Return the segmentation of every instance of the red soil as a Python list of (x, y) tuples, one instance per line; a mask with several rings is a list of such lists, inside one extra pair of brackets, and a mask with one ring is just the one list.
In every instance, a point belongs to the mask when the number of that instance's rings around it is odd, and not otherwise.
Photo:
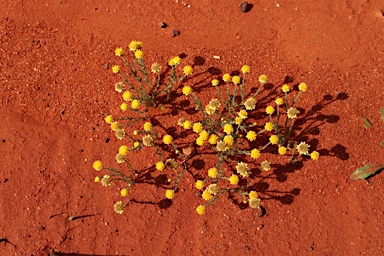
[[(0, 41), (0, 99), (0, 151), (0, 199), (0, 250), (2, 255), (43, 255), (55, 251), (63, 254), (109, 255), (380, 255), (384, 250), (383, 234), (384, 226), (384, 197), (383, 174), (374, 175), (368, 182), (350, 180), (350, 174), (365, 163), (384, 162), (384, 148), (379, 144), (384, 140), (383, 125), (378, 109), (384, 106), (382, 85), (384, 77), (384, 3), (378, 0), (368, 1), (356, 0), (342, 1), (255, 1), (248, 13), (241, 13), (238, 1), (191, 1), (187, 7), (180, 1), (114, 1), (108, 4), (104, 1), (10, 1), (1, 1)], [(313, 127), (306, 137), (312, 148), (322, 153), (319, 161), (303, 161), (302, 165), (272, 170), (260, 194), (265, 214), (259, 218), (252, 209), (240, 207), (224, 196), (201, 217), (193, 209), (202, 202), (195, 193), (193, 177), (187, 176), (171, 206), (165, 209), (151, 203), (132, 203), (121, 216), (113, 211), (113, 203), (121, 199), (118, 186), (103, 187), (93, 182), (95, 174), (91, 163), (98, 158), (112, 165), (119, 143), (103, 120), (106, 114), (117, 114), (121, 98), (113, 89), (119, 78), (103, 68), (118, 61), (113, 52), (117, 46), (127, 46), (131, 39), (144, 41), (145, 63), (161, 62), (164, 67), (169, 56), (184, 54), (183, 64), (192, 64), (199, 55), (204, 61), (203, 65), (195, 66), (198, 81), (208, 81), (219, 76), (208, 72), (213, 68), (226, 72), (237, 70), (244, 64), (251, 65), (251, 76), (255, 82), (259, 74), (266, 73), (273, 85), (280, 86), (286, 76), (293, 77), (293, 84), (304, 80), (310, 87), (298, 103), (300, 108), (311, 114), (301, 127)], [(132, 196), (146, 202), (160, 202), (164, 196), (164, 188), (143, 184), (134, 188)], [(369, 119), (374, 128), (364, 130), (362, 117)], [(211, 90), (199, 94), (205, 99), (212, 97)], [(90, 215), (70, 222), (67, 217)], [(172, 29), (180, 30), (180, 35), (172, 37)], [(158, 26), (161, 21), (169, 25), (164, 30)], [(176, 118), (184, 113), (179, 113), (165, 118)]]

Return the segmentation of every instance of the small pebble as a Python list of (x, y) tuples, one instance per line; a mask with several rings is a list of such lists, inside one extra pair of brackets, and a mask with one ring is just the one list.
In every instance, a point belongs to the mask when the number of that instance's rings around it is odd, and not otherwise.
[(176, 36), (180, 35), (180, 31), (178, 30), (172, 30), (172, 37), (176, 37)]
[(167, 24), (164, 22), (160, 22), (159, 25), (159, 27), (163, 29), (167, 27)]
[(241, 2), (239, 6), (240, 11), (245, 12), (249, 11), (249, 6), (248, 2)]
[(108, 70), (109, 66), (109, 63), (107, 63), (103, 65), (103, 68), (104, 70)]

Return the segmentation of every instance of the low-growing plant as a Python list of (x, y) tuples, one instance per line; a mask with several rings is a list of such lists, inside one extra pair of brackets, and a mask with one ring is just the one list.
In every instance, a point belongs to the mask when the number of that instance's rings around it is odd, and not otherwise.
[[(168, 169), (164, 195), (169, 201), (174, 198), (182, 178), (189, 172), (195, 179), (195, 188), (200, 191), (202, 203), (196, 207), (197, 214), (204, 214), (207, 206), (211, 205), (224, 194), (229, 194), (248, 204), (252, 208), (260, 208), (261, 202), (257, 191), (251, 189), (255, 179), (252, 168), (258, 168), (262, 171), (268, 171), (273, 167), (268, 160), (258, 162), (264, 152), (273, 153), (280, 155), (288, 155), (291, 162), (299, 161), (301, 157), (309, 157), (314, 160), (319, 159), (319, 153), (315, 151), (309, 152), (310, 145), (303, 141), (297, 142), (294, 137), (295, 121), (300, 116), (300, 111), (294, 107), (301, 94), (307, 91), (308, 87), (305, 83), (297, 84), (297, 95), (291, 96), (293, 88), (285, 83), (270, 104), (263, 106), (257, 99), (269, 80), (265, 74), (259, 76), (257, 89), (253, 92), (246, 88), (246, 82), (251, 68), (247, 65), (242, 66), (239, 75), (224, 74), (222, 77), (211, 80), (212, 86), (216, 88), (217, 96), (206, 103), (194, 91), (194, 86), (185, 84), (185, 78), (193, 73), (192, 66), (187, 65), (181, 70), (177, 69), (181, 62), (180, 56), (172, 57), (168, 62), (170, 73), (161, 73), (161, 64), (153, 63), (150, 70), (157, 76), (151, 78), (143, 59), (144, 54), (141, 42), (132, 41), (129, 46), (133, 56), (131, 63), (126, 57), (123, 48), (117, 48), (114, 53), (122, 59), (129, 71), (129, 76), (124, 76), (117, 64), (111, 69), (123, 80), (115, 85), (115, 90), (121, 93), (124, 101), (120, 107), (122, 111), (132, 111), (132, 114), (116, 117), (108, 114), (105, 119), (120, 140), (128, 140), (131, 147), (126, 143), (119, 147), (116, 162), (127, 166), (119, 169), (105, 167), (99, 159), (93, 163), (93, 168), (98, 171), (102, 170), (108, 173), (95, 178), (95, 182), (100, 182), (104, 186), (110, 186), (113, 180), (125, 184), (119, 193), (125, 198), (137, 182), (142, 182), (145, 173), (149, 171), (160, 173)], [(179, 127), (180, 134), (175, 133), (169, 134), (163, 129), (169, 125), (158, 123), (154, 124), (154, 110), (161, 104), (161, 111), (168, 106), (174, 106), (178, 102), (170, 99), (171, 92), (181, 88), (180, 98), (184, 95), (194, 103), (196, 112), (191, 116), (185, 116), (174, 121), (174, 125)], [(137, 169), (130, 163), (128, 154), (142, 154), (147, 149), (151, 149), (159, 157), (150, 169), (145, 168)], [(203, 176), (195, 169), (192, 160), (205, 154), (215, 154), (215, 164), (207, 167)], [(120, 201), (115, 204), (114, 208), (117, 213), (122, 213), (127, 204)], [(181, 133), (186, 134), (186, 139), (182, 139)], [(191, 121), (189, 117), (193, 117), (197, 121)], [(168, 80), (164, 79), (168, 74)]]

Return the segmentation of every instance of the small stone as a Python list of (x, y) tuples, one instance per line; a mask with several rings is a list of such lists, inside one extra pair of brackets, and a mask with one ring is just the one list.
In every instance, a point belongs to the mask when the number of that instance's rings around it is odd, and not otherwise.
[(249, 10), (249, 6), (248, 2), (241, 2), (239, 6), (240, 11), (244, 12), (248, 12)]
[(103, 68), (104, 70), (108, 70), (109, 66), (109, 63), (107, 63), (103, 65)]
[(178, 30), (172, 30), (172, 37), (176, 37), (176, 36), (180, 35), (180, 31)]
[(163, 29), (167, 27), (167, 24), (164, 22), (160, 22), (159, 25), (159, 27)]

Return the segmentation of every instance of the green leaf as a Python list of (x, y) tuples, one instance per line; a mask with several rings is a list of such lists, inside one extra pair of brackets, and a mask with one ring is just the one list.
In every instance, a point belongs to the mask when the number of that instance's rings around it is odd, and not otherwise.
[(368, 119), (361, 117), (364, 123), (363, 127), (366, 129), (372, 128), (372, 125)]
[(362, 167), (356, 169), (356, 171), (352, 173), (353, 174), (349, 177), (353, 180), (364, 179), (366, 179), (377, 172), (383, 169), (384, 169), (384, 165), (383, 164), (379, 164), (375, 163), (373, 164), (367, 164)]
[(384, 146), (384, 142), (382, 142), (381, 145)]
[(382, 117), (382, 120), (384, 120), (384, 108), (380, 108), (380, 112)]

